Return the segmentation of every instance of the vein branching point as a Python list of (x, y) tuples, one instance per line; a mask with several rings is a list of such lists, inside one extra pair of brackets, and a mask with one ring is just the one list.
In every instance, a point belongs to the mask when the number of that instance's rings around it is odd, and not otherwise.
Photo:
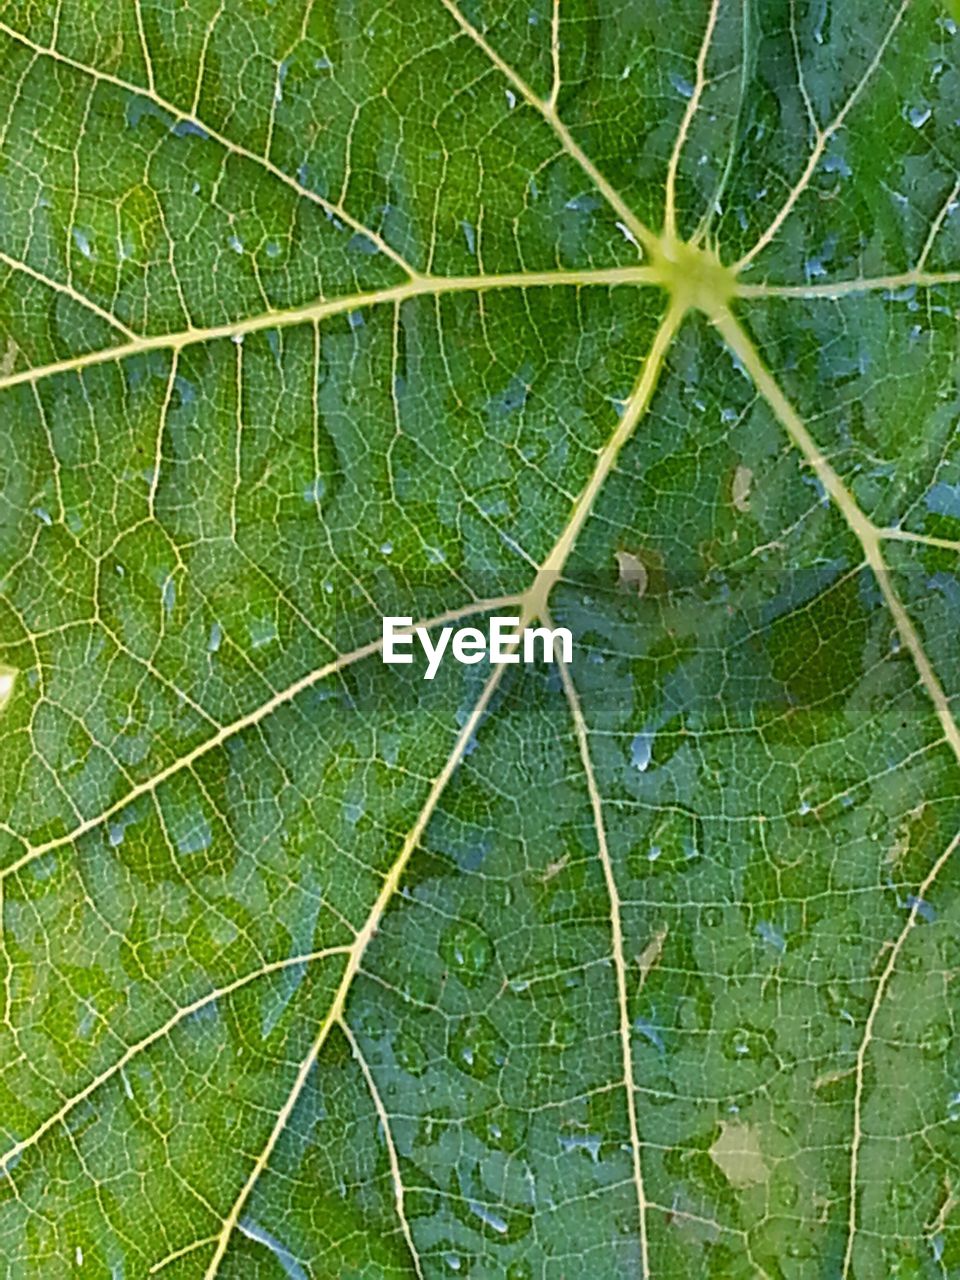
[(676, 306), (686, 310), (699, 310), (712, 318), (726, 312), (737, 292), (737, 278), (734, 272), (723, 264), (713, 251), (665, 234), (659, 241), (652, 256), (651, 267), (658, 284), (669, 292)]

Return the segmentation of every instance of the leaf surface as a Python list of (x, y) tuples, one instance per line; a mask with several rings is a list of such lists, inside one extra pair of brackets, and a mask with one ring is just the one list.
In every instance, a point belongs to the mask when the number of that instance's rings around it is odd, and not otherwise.
[[(9, 1), (0, 8), (0, 893), (0, 1251), (8, 1277), (569, 1277), (936, 1277), (960, 1275), (957, 1043), (960, 627), (957, 324), (960, 287), (960, 59), (954, 18), (939, 0), (749, 0), (318, 3)], [(507, 614), (574, 632), (570, 665), (388, 667), (379, 646), (384, 614), (439, 629)]]

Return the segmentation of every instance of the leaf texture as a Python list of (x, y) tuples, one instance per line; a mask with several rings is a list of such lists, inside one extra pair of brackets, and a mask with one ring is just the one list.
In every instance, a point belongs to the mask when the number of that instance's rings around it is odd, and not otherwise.
[[(940, 0), (192, 0), (8, 0), (0, 6), (0, 1250), (2, 1275), (330, 1279), (960, 1277), (960, 1090), (955, 979), (960, 963), (960, 659), (960, 389), (960, 36)], [(509, 614), (574, 632), (569, 665), (385, 667), (379, 638), (384, 614), (436, 628)]]

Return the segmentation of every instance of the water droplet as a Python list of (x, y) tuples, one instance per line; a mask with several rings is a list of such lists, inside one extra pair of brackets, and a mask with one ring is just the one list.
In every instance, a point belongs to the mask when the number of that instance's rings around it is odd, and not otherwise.
[(642, 772), (647, 770), (652, 757), (653, 735), (645, 731), (634, 736), (631, 745), (631, 765)]
[(756, 930), (761, 939), (782, 954), (786, 951), (786, 943), (782, 934), (772, 925), (765, 921), (760, 921), (757, 926)]
[(367, 236), (358, 232), (349, 239), (347, 247), (349, 251), (356, 252), (369, 256), (377, 255), (380, 251), (379, 246)]
[(675, 72), (671, 72), (669, 75), (670, 82), (674, 89), (684, 98), (689, 100), (693, 96), (695, 89), (694, 84), (684, 77)]
[(626, 240), (640, 251), (641, 247), (632, 231), (624, 222), (618, 221), (614, 224)]
[(529, 1263), (524, 1260), (516, 1260), (509, 1265), (506, 1271), (506, 1280), (532, 1280), (532, 1271)]
[(249, 626), (248, 631), (252, 649), (259, 649), (275, 641), (278, 635), (276, 623), (270, 619), (255, 619)]
[(212, 837), (210, 825), (203, 816), (196, 816), (191, 826), (175, 839), (178, 852), (185, 855), (199, 852), (209, 847)]
[(507, 1044), (488, 1018), (481, 1016), (462, 1023), (451, 1038), (451, 1058), (454, 1066), (482, 1081), (501, 1068), (507, 1057)]
[(583, 1151), (587, 1153), (595, 1165), (599, 1160), (602, 1140), (600, 1134), (576, 1134), (567, 1136), (560, 1136), (559, 1145), (564, 1152)]
[(942, 1058), (950, 1048), (953, 1036), (952, 1026), (947, 1022), (942, 1021), (928, 1028), (924, 1033), (919, 1043), (922, 1053), (929, 1058)]
[(509, 1228), (506, 1220), (501, 1217), (488, 1207), (475, 1201), (469, 1201), (469, 1207), (472, 1213), (476, 1216), (487, 1226), (491, 1228), (499, 1234), (505, 1234)]
[(452, 971), (468, 986), (475, 986), (487, 971), (493, 958), (494, 948), (490, 939), (484, 931), (470, 921), (458, 922), (445, 932), (440, 942), (440, 954), (448, 968)]
[(408, 1032), (401, 1032), (395, 1036), (393, 1043), (394, 1054), (397, 1061), (403, 1069), (413, 1075), (418, 1076), (425, 1070), (427, 1063), (427, 1053), (420, 1041)]
[(326, 483), (323, 476), (316, 476), (304, 490), (303, 495), (304, 501), (309, 504), (314, 505), (320, 503), (325, 495), (326, 491)]
[(772, 1180), (771, 1191), (771, 1200), (776, 1207), (784, 1211), (794, 1208), (799, 1198), (799, 1189), (794, 1178), (793, 1170), (788, 1166), (780, 1166), (775, 1172)]
[(659, 1030), (654, 1023), (642, 1017), (638, 1017), (634, 1023), (634, 1028), (642, 1034), (660, 1053), (664, 1053), (666, 1049), (665, 1044)]
[(908, 895), (905, 901), (905, 906), (911, 910), (915, 909), (917, 916), (929, 923), (934, 923), (937, 917), (934, 908), (926, 901), (913, 895)]
[(722, 1052), (727, 1059), (732, 1061), (749, 1060), (757, 1061), (764, 1056), (766, 1045), (763, 1035), (748, 1028), (738, 1027), (727, 1033), (722, 1043)]

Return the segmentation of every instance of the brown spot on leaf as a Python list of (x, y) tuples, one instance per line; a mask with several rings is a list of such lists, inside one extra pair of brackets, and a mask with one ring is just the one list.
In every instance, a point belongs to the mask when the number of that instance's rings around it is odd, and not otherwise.
[(737, 1121), (722, 1123), (721, 1133), (709, 1150), (709, 1155), (733, 1187), (740, 1190), (766, 1181), (769, 1175), (760, 1147), (757, 1127)]
[(0, 355), (0, 377), (7, 377), (15, 371), (20, 352), (20, 348), (12, 336), (8, 336), (6, 347)]
[(740, 464), (736, 469), (732, 483), (731, 501), (735, 509), (743, 514), (750, 511), (750, 495), (753, 478), (752, 470)]
[(647, 570), (642, 560), (632, 553), (620, 549), (616, 554), (618, 566), (618, 582), (620, 587), (636, 593), (638, 597), (642, 597), (646, 591), (648, 580)]

